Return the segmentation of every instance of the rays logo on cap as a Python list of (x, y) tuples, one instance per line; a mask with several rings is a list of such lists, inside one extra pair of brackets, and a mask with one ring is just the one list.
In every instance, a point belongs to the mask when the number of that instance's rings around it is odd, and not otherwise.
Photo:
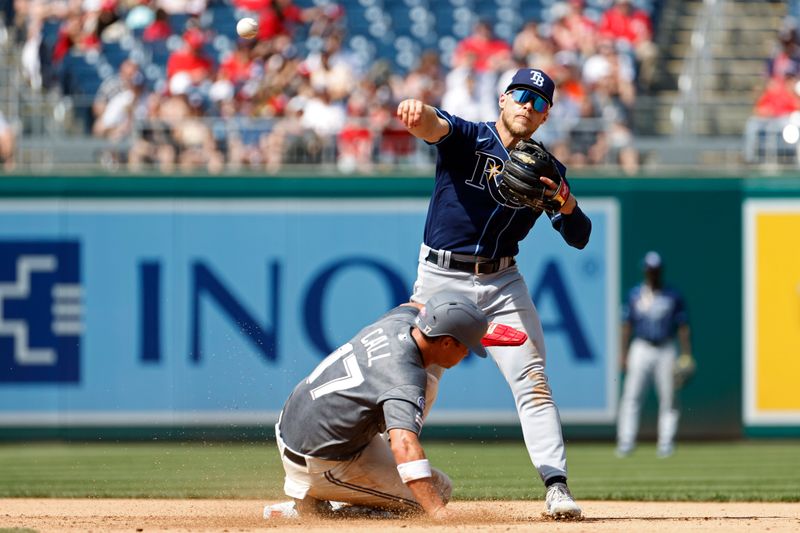
[(533, 70), (531, 74), (531, 79), (532, 83), (533, 83), (539, 87), (543, 87), (545, 79), (541, 72), (534, 70)]
[(546, 99), (549, 105), (553, 105), (553, 100), (555, 89), (555, 83), (543, 70), (523, 68), (517, 70), (506, 89), (506, 92), (519, 88), (529, 88)]

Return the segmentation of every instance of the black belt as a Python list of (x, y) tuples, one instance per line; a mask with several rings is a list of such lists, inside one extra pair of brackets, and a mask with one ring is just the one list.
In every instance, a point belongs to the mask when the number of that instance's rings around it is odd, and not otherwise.
[(653, 340), (647, 339), (642, 338), (643, 341), (650, 345), (654, 347), (660, 347), (669, 343), (672, 342), (673, 338), (668, 338), (656, 341), (657, 340)]
[[(457, 270), (477, 274), (492, 274), (501, 270), (501, 259), (489, 260), (481, 260), (477, 257), (475, 261), (463, 261), (451, 257), (446, 267)], [(439, 264), (439, 253), (435, 250), (430, 250), (426, 258), (427, 261), (433, 264)], [(515, 266), (515, 259), (511, 258), (506, 267)]]
[(304, 457), (300, 455), (293, 452), (285, 447), (283, 453), (284, 456), (292, 462), (300, 466), (306, 467), (306, 461)]

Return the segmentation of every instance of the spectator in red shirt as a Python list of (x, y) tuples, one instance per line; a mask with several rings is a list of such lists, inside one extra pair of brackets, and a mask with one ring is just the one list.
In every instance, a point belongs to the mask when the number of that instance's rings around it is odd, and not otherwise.
[(146, 42), (152, 42), (165, 40), (172, 35), (172, 29), (169, 20), (169, 15), (164, 9), (158, 8), (155, 13), (154, 20), (144, 31), (141, 39)]
[(367, 116), (369, 108), (365, 95), (356, 92), (350, 95), (347, 105), (347, 118), (345, 124), (338, 134), (337, 165), (340, 171), (348, 173), (353, 172), (366, 172), (372, 170), (373, 133)]
[(657, 48), (652, 39), (653, 35), (653, 27), (649, 16), (645, 11), (636, 9), (632, 5), (632, 0), (616, 0), (615, 4), (602, 15), (599, 26), (599, 32), (602, 36), (614, 39), (618, 45), (623, 45), (631, 48), (639, 64), (639, 77), (640, 85), (644, 88), (649, 88), (654, 81), (657, 52)]
[(183, 72), (187, 72), (195, 84), (209, 78), (214, 67), (212, 59), (205, 55), (202, 50), (205, 40), (202, 30), (193, 27), (185, 32), (183, 38), (184, 43), (182, 47), (170, 55), (167, 62), (167, 75), (168, 79), (172, 78), (176, 73)]
[[(320, 22), (327, 23), (340, 17), (344, 10), (338, 4), (327, 4), (323, 6), (302, 8), (294, 4), (292, 0), (233, 0), (233, 4), (237, 9), (252, 12), (259, 13), (259, 28), (258, 39), (263, 42), (279, 35), (292, 36), (297, 25)], [(314, 34), (313, 27), (311, 33)]]
[(267, 6), (260, 10), (258, 40), (267, 40), (279, 35), (286, 35), (292, 37), (294, 26), (306, 22), (310, 19), (311, 13), (293, 4), (292, 0), (272, 0), (267, 2)]
[(59, 28), (57, 37), (53, 49), (51, 59), (54, 64), (59, 64), (69, 52), (73, 45), (80, 39), (81, 31), (81, 21), (79, 15), (69, 15), (64, 21)]
[(235, 8), (246, 11), (257, 12), (261, 10), (269, 7), (271, 0), (233, 0), (233, 4)]
[(453, 62), (454, 67), (461, 65), (470, 54), (474, 54), (477, 60), (474, 66), (475, 70), (480, 73), (491, 70), (497, 62), (511, 56), (511, 46), (505, 41), (494, 36), (491, 26), (487, 21), (482, 20), (477, 22), (471, 35), (460, 41), (454, 51)]
[(617, 40), (624, 40), (634, 45), (640, 42), (652, 40), (652, 23), (646, 12), (636, 9), (632, 5), (632, 0), (616, 0), (615, 4), (603, 13), (600, 22), (600, 31), (603, 35), (611, 37)]
[(237, 42), (237, 47), (227, 58), (223, 60), (220, 66), (220, 73), (223, 78), (228, 80), (234, 84), (240, 84), (245, 82), (251, 78), (253, 66), (253, 61), (251, 57), (252, 45), (253, 41), (249, 41), (241, 39)]
[(58, 30), (58, 35), (52, 53), (52, 59), (53, 63), (59, 63), (74, 48), (81, 52), (85, 52), (91, 50), (99, 50), (101, 44), (95, 28), (85, 23), (90, 16), (96, 16), (95, 14), (81, 13), (74, 12), (68, 15)]
[(785, 78), (771, 78), (764, 90), (756, 102), (754, 112), (756, 116), (767, 118), (774, 118), (786, 116), (796, 111), (800, 110), (800, 96), (798, 96), (798, 90), (800, 82), (800, 70), (797, 66), (793, 66), (785, 71)]

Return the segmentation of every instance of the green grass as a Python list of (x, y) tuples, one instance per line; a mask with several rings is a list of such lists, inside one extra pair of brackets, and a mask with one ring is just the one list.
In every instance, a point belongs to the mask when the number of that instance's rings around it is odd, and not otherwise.
[[(0, 444), (0, 497), (128, 497), (151, 498), (282, 498), (282, 470), (275, 447), (270, 443), (110, 443), (96, 444), (62, 443)], [(656, 459), (653, 445), (642, 445), (630, 458), (617, 459), (610, 444), (575, 443), (568, 445), (571, 489), (578, 499), (629, 500), (768, 501), (800, 501), (800, 442), (761, 442), (711, 443), (684, 443), (670, 459)], [(455, 482), (455, 499), (540, 499), (544, 491), (521, 441), (489, 444), (426, 442), (426, 450), (433, 464), (447, 472)]]

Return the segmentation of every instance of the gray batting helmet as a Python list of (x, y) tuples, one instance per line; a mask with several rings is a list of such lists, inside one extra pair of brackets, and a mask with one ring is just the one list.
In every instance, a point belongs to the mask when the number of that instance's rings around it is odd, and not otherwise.
[(454, 292), (440, 292), (431, 297), (419, 313), (416, 319), (416, 325), (426, 336), (435, 337), (449, 335), (468, 347), (472, 352), (481, 357), (486, 357), (487, 353), (481, 341), (488, 328), (488, 320), (482, 310), (474, 303), (461, 294)]

